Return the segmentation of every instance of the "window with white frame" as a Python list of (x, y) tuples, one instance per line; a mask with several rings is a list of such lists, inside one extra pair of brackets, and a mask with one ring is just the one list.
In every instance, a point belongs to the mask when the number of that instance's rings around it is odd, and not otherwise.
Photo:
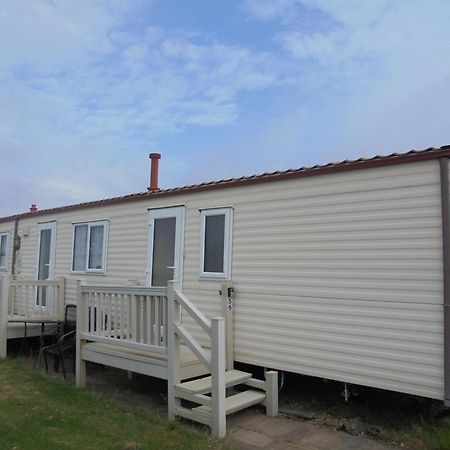
[(214, 209), (209, 209), (201, 210), (201, 232), (200, 273), (201, 277), (221, 278), (229, 279), (231, 270), (232, 225), (233, 212), (232, 208), (218, 208)]
[(8, 261), (8, 257), (9, 237), (9, 233), (0, 233), (0, 270), (3, 271), (7, 271)]
[(106, 273), (106, 248), (108, 229), (108, 221), (96, 221), (94, 222), (79, 223), (74, 224), (73, 243), (72, 272), (93, 272)]

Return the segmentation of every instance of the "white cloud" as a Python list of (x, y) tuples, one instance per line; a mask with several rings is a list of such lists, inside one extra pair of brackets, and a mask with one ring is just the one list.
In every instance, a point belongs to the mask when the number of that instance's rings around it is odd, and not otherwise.
[(245, 0), (243, 3), (244, 10), (251, 16), (259, 19), (266, 20), (276, 18), (287, 20), (291, 18), (295, 15), (296, 4), (296, 0)]
[(117, 1), (99, 1), (81, 0), (74, 2), (69, 2), (61, 0), (49, 1), (6, 0), (0, 3), (0, 53), (2, 57), (0, 61), (0, 67), (4, 70), (25, 65), (31, 65), (34, 71), (49, 73), (56, 70), (67, 70), (86, 60), (88, 55), (100, 55), (110, 52), (112, 48), (108, 38), (108, 30), (118, 23), (114, 11), (120, 6)]
[(330, 57), (342, 57), (342, 54), (338, 55), (337, 53), (344, 37), (341, 33), (336, 32), (328, 34), (321, 34), (305, 35), (300, 32), (292, 31), (280, 35), (279, 39), (284, 47), (296, 58), (307, 59), (313, 59), (319, 61), (326, 62)]
[(147, 170), (142, 171), (142, 156), (156, 144), (158, 137), (179, 132), (190, 126), (212, 127), (232, 124), (238, 117), (238, 96), (243, 92), (261, 90), (276, 84), (278, 77), (270, 54), (220, 42), (201, 33), (139, 25), (134, 28), (133, 15), (148, 12), (149, 2), (140, 3), (123, 0), (81, 0), (76, 2), (42, 0), (34, 2), (9, 0), (0, 4), (0, 115), (5, 118), (0, 124), (0, 154), (4, 156), (12, 150), (30, 155), (24, 165), (34, 164), (26, 189), (18, 180), (22, 165), (12, 158), (0, 167), (1, 178), (9, 183), (15, 197), (27, 199), (33, 190), (33, 200), (47, 207), (55, 203), (80, 201), (136, 190), (144, 190), (147, 185)]
[[(302, 86), (300, 97), (304, 96), (305, 90), (318, 97), (316, 103), (324, 110), (337, 112), (333, 119), (333, 129), (337, 123), (341, 133), (327, 131), (330, 143), (329, 156), (343, 154), (350, 156), (374, 153), (387, 153), (398, 150), (448, 144), (450, 119), (446, 106), (450, 101), (450, 43), (447, 30), (450, 19), (450, 3), (445, 0), (436, 0), (430, 3), (419, 0), (395, 1), (382, 0), (370, 2), (347, 0), (293, 0), (289, 2), (270, 0), (249, 0), (245, 3), (248, 13), (255, 19), (278, 24), (274, 38), (286, 53), (286, 57), (296, 61), (297, 80)], [(311, 113), (320, 121), (321, 115), (310, 103)]]
[[(140, 190), (147, 186), (148, 171), (143, 161), (148, 151), (165, 150), (161, 181), (166, 186), (293, 166), (366, 154), (447, 143), (449, 124), (450, 43), (446, 27), (450, 20), (450, 4), (445, 0), (429, 3), (418, 0), (378, 1), (330, 0), (248, 0), (244, 2), (245, 18), (227, 33), (206, 32), (200, 27), (183, 28), (164, 26), (152, 18), (152, 0), (80, 0), (72, 3), (64, 0), (4, 0), (0, 5), (0, 122), (1, 190), (13, 193), (2, 204), (0, 214), (25, 209), (32, 200), (44, 207)], [(251, 20), (259, 21), (255, 32)], [(200, 163), (192, 162), (201, 155)]]

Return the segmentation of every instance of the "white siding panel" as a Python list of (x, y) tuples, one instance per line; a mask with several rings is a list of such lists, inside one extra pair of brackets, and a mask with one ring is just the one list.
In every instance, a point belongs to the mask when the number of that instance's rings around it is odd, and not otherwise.
[(437, 162), (361, 171), (357, 177), (366, 172), (368, 178), (352, 182), (355, 173), (345, 173), (345, 181), (336, 182), (323, 176), (321, 186), (309, 186), (309, 179), (298, 182), (296, 191), (286, 189), (277, 201), (274, 191), (268, 196), (244, 208), (241, 204), (235, 213), (233, 277), (236, 289), (235, 310), (235, 347), (237, 360), (257, 364), (265, 360), (267, 366), (306, 374), (439, 398), (443, 396), (442, 246), (439, 173)]
[[(67, 276), (66, 301), (75, 302), (75, 279), (86, 279), (89, 283), (114, 284), (144, 283), (147, 260), (147, 233), (148, 207), (186, 205), (183, 291), (208, 317), (221, 315), (223, 298), (218, 293), (223, 281), (199, 279), (200, 208), (232, 206), (234, 210), (232, 277), (235, 288), (235, 356), (239, 361), (316, 376), (438, 398), (443, 398), (442, 239), (441, 233), (439, 168), (437, 160), (309, 177), (298, 179), (183, 195), (68, 212), (21, 221), (19, 231), (30, 229), (29, 237), (23, 237), (18, 260), (22, 277), (35, 276), (37, 220), (57, 220), (56, 276)], [(105, 219), (110, 221), (106, 276), (70, 274), (72, 239), (72, 222)], [(206, 343), (206, 338), (188, 321), (195, 334)]]

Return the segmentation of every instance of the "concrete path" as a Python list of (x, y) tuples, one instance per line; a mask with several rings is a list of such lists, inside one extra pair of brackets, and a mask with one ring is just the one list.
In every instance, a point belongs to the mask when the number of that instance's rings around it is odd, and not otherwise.
[(361, 436), (352, 436), (344, 432), (331, 430), (312, 423), (286, 417), (269, 418), (262, 413), (254, 410), (247, 410), (229, 417), (227, 421), (227, 435), (226, 442), (232, 446), (244, 450), (254, 450), (265, 449), (276, 450), (280, 449), (287, 450), (393, 450), (393, 448), (369, 438)]

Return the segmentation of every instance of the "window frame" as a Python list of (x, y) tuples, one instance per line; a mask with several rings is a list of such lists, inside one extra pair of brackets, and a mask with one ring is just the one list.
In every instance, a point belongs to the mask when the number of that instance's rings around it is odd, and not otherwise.
[[(231, 275), (232, 243), (232, 237), (233, 219), (234, 211), (232, 207), (221, 207), (217, 208), (200, 209), (200, 268), (200, 278), (209, 279), (218, 279), (222, 280), (230, 279)], [(205, 255), (206, 222), (207, 216), (217, 216), (220, 215), (225, 215), (224, 232), (223, 272), (208, 272), (204, 271)]]
[(4, 236), (6, 236), (6, 246), (5, 259), (6, 265), (4, 266), (0, 266), (0, 272), (6, 272), (8, 271), (9, 259), (9, 254), (10, 240), (9, 242), (10, 237), (10, 233), (8, 232), (0, 232), (0, 247), (1, 245), (1, 238)]
[[(71, 274), (83, 274), (106, 275), (107, 255), (107, 250), (109, 234), (109, 219), (103, 219), (101, 220), (79, 222), (75, 222), (73, 223), (71, 264)], [(102, 248), (103, 252), (102, 257), (102, 269), (89, 269), (89, 252), (91, 232), (91, 228), (96, 226), (103, 226), (103, 244)], [(77, 226), (88, 226), (86, 242), (86, 251), (85, 270), (75, 270), (74, 267), (75, 245), (75, 234)]]

